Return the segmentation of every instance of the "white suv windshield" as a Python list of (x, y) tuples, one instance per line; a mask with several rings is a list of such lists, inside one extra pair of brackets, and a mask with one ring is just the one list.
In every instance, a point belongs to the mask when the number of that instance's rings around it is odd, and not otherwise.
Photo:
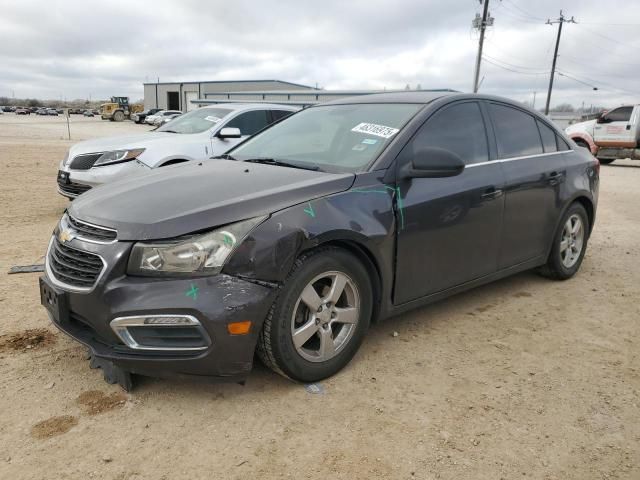
[(160, 132), (165, 131), (173, 133), (188, 134), (200, 133), (212, 128), (226, 116), (232, 110), (223, 108), (201, 108), (184, 114), (174, 119), (170, 122), (158, 128), (156, 131)]
[(373, 161), (398, 132), (422, 106), (418, 104), (352, 104), (348, 105), (331, 105), (315, 107), (300, 112), (286, 119), (252, 138), (230, 153), (236, 160), (246, 160), (260, 158), (267, 158), (315, 167), (325, 171), (358, 171)]

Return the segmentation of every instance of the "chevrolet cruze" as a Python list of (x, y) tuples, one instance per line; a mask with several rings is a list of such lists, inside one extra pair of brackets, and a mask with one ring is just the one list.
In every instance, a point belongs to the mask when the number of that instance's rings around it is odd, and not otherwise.
[(107, 380), (131, 387), (131, 375), (213, 377), (243, 382), (253, 366), (254, 352), (271, 369), (296, 381), (313, 382), (336, 373), (353, 358), (372, 323), (453, 294), (534, 267), (550, 278), (562, 280), (572, 277), (580, 267), (595, 220), (598, 191), (599, 163), (587, 150), (577, 147), (544, 116), (519, 104), (497, 97), (450, 93), (390, 93), (339, 100), (300, 111), (247, 140), (217, 160), (172, 167), (96, 189), (74, 201), (52, 234), (46, 258), (46, 273), (41, 279), (41, 299), (55, 325), (90, 349), (93, 364), (104, 369)]

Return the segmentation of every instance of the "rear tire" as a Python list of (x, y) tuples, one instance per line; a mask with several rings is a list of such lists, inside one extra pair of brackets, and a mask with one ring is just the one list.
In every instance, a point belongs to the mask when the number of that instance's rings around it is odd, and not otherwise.
[(603, 165), (607, 165), (612, 163), (616, 160), (614, 159), (598, 159), (600, 164)]
[(563, 216), (553, 241), (553, 245), (546, 264), (539, 269), (539, 273), (546, 277), (557, 280), (565, 280), (574, 276), (580, 267), (586, 251), (590, 231), (589, 218), (585, 209), (580, 203), (574, 202), (567, 210)]
[(327, 247), (302, 255), (295, 263), (292, 271), (284, 283), (265, 320), (258, 340), (257, 353), (262, 362), (277, 373), (297, 381), (314, 382), (331, 376), (347, 365), (357, 351), (368, 329), (372, 313), (373, 293), (367, 270), (354, 256), (339, 248)]

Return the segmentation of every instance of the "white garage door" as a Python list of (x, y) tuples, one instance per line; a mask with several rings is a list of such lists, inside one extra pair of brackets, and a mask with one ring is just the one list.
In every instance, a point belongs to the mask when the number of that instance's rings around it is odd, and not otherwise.
[(198, 108), (196, 104), (191, 103), (192, 100), (197, 100), (198, 98), (198, 92), (185, 92), (185, 111), (190, 111)]

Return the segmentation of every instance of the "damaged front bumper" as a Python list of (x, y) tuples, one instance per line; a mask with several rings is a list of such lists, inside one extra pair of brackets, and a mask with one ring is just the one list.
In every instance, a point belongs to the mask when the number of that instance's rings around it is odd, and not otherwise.
[[(111, 363), (127, 374), (136, 374), (157, 377), (208, 377), (231, 381), (244, 381), (251, 369), (256, 342), (264, 319), (274, 299), (275, 288), (266, 284), (259, 284), (223, 274), (208, 277), (188, 278), (157, 278), (128, 276), (125, 272), (130, 244), (116, 242), (107, 249), (103, 246), (87, 244), (83, 245), (84, 250), (99, 248), (106, 268), (90, 291), (72, 291), (58, 280), (47, 263), (46, 273), (40, 280), (41, 300), (54, 324), (62, 331), (89, 348), (93, 364), (107, 370), (102, 366)], [(251, 321), (251, 327), (246, 335), (229, 334), (228, 324)], [(109, 258), (104, 258), (106, 249)]]

